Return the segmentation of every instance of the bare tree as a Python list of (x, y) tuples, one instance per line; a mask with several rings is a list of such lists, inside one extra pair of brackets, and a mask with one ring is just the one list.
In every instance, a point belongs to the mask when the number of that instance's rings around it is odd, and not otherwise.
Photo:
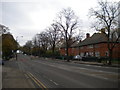
[(45, 54), (45, 53), (49, 47), (49, 37), (47, 32), (45, 31), (44, 31), (40, 33), (35, 35), (33, 39), (33, 47), (34, 55), (36, 55), (40, 56), (44, 54)]
[[(115, 45), (115, 43), (111, 46), (111, 42), (113, 39), (112, 40), (111, 36), (114, 31), (112, 31), (116, 29), (114, 28), (118, 28), (115, 26), (119, 26), (116, 24), (118, 24), (118, 20), (117, 19), (119, 18), (117, 18), (120, 14), (119, 8), (120, 10), (120, 5), (118, 5), (118, 3), (113, 2), (115, 3), (104, 1), (106, 2), (101, 1), (99, 2), (98, 3), (99, 6), (95, 9), (92, 8), (90, 11), (90, 12), (93, 17), (94, 15), (95, 17), (96, 18), (98, 23), (99, 23), (100, 28), (104, 28), (106, 31), (106, 32), (108, 39), (108, 45), (109, 59), (109, 64), (111, 64), (112, 54), (113, 49)], [(114, 42), (119, 42), (118, 41), (120, 36), (120, 34), (119, 34)]]
[(36, 35), (37, 37), (37, 43), (39, 47), (41, 47), (46, 51), (48, 47), (49, 43), (47, 42), (49, 42), (49, 38), (47, 32), (41, 32), (41, 33)]
[(33, 48), (31, 48), (33, 45), (32, 41), (30, 40), (28, 41), (27, 41), (23, 47), (23, 52), (26, 53), (30, 55), (32, 53), (31, 50)]
[(56, 46), (57, 42), (58, 43), (60, 36), (59, 32), (59, 28), (57, 24), (55, 23), (51, 24), (51, 27), (48, 28), (47, 31), (49, 39), (49, 43), (52, 49), (52, 53), (54, 54)]
[(67, 61), (69, 61), (68, 55), (69, 57), (68, 49), (70, 46), (70, 44), (69, 43), (73, 36), (75, 32), (76, 29), (77, 31), (79, 24), (78, 20), (79, 20), (77, 16), (76, 16), (74, 12), (71, 8), (66, 8), (68, 9), (64, 9), (58, 14), (58, 18), (57, 21), (56, 21), (59, 26), (59, 30), (60, 29), (63, 36), (65, 40), (65, 43), (66, 47), (65, 45), (66, 49)]

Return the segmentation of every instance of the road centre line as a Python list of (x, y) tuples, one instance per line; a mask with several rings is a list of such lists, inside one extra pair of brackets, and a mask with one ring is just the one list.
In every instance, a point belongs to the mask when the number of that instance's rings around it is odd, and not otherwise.
[(57, 85), (59, 85), (57, 83), (53, 81), (54, 84)]
[(96, 67), (103, 67), (101, 66), (93, 66)]
[(46, 86), (36, 78), (32, 75), (34, 74), (32, 74), (29, 72), (28, 71), (27, 75), (30, 76), (31, 79), (41, 88), (42, 88), (42, 90), (46, 89), (47, 90), (48, 90)]
[(55, 81), (51, 80), (50, 81), (52, 82), (56, 85), (58, 85)]
[[(101, 78), (107, 80), (109, 80), (109, 78), (98, 76)], [(91, 76), (98, 77), (96, 75), (92, 74), (89, 75)]]
[[(108, 80), (109, 80), (111, 79), (106, 77), (99, 75), (102, 74), (107, 74), (116, 75), (118, 73), (111, 72), (107, 72), (100, 70), (90, 69), (81, 67), (77, 69), (79, 70), (83, 69), (81, 70), (86, 70), (90, 71), (91, 70), (95, 72), (100, 72), (97, 76), (96, 74), (92, 75), (94, 74), (91, 75), (90, 73), (82, 72), (78, 72), (85, 75), (87, 75), (92, 76), (98, 78)], [(66, 70), (70, 71), (69, 70), (69, 69), (64, 67), (64, 65), (57, 65), (57, 69), (58, 68)], [(47, 63), (42, 62), (41, 64), (50, 65), (48, 66), (56, 67), (56, 65), (53, 64), (51, 65)], [(112, 81), (116, 81), (117, 80), (113, 80), (112, 78)], [(38, 63), (39, 63), (41, 62), (36, 62)], [(77, 68), (72, 68), (75, 69)], [(33, 61), (35, 62), (37, 61)]]

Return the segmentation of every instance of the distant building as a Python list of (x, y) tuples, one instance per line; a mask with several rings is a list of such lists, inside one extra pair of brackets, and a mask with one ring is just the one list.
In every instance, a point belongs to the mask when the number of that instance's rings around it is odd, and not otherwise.
[[(83, 57), (91, 56), (92, 57), (108, 57), (109, 55), (107, 46), (108, 44), (107, 45), (108, 40), (106, 34), (104, 33), (94, 33), (90, 38), (90, 34), (88, 33), (87, 32), (86, 37), (83, 41), (79, 42), (79, 44), (74, 45), (69, 48), (69, 56), (73, 55), (71, 56), (79, 55)], [(114, 44), (114, 43), (116, 44), (114, 48), (113, 51), (113, 58), (120, 58), (120, 41), (116, 42), (111, 42), (111, 45)], [(60, 51), (61, 55), (65, 55), (65, 47), (61, 47)]]

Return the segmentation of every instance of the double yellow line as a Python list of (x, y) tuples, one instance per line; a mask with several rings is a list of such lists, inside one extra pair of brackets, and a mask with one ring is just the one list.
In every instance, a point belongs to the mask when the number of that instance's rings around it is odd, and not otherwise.
[(46, 86), (39, 80), (35, 77), (34, 76), (34, 75), (29, 72), (27, 72), (27, 75), (38, 85), (41, 89), (42, 87), (42, 90), (45, 90), (43, 89), (47, 90), (48, 90)]

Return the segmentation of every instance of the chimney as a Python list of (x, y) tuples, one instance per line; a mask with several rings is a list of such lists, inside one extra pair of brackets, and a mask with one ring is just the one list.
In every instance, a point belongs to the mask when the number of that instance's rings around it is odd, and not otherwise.
[(89, 38), (90, 36), (90, 34), (88, 32), (86, 35), (86, 38)]

